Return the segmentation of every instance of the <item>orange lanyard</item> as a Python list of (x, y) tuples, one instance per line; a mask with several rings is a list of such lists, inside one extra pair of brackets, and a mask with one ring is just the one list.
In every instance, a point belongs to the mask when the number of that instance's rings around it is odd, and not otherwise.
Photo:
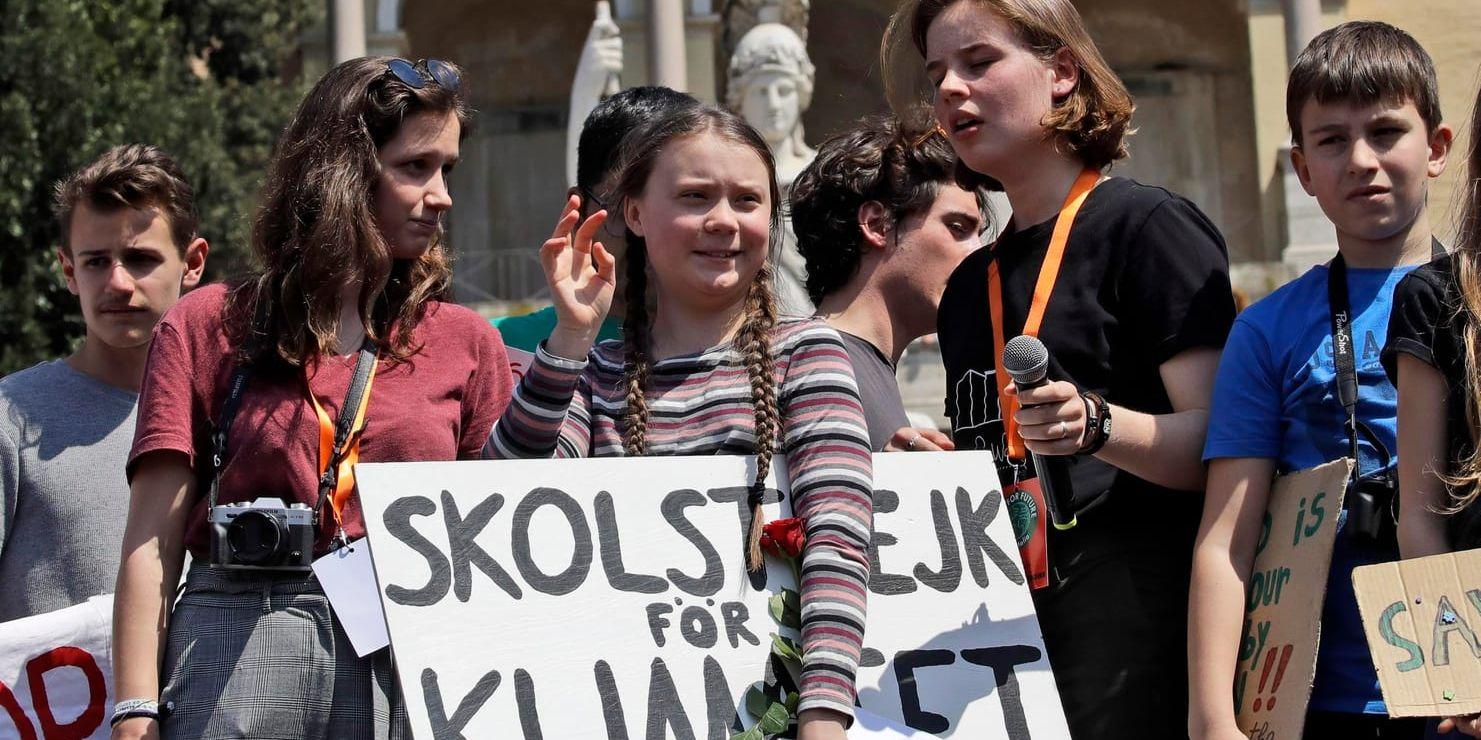
[[(1068, 239), (1074, 219), (1085, 199), (1100, 180), (1100, 172), (1094, 169), (1086, 169), (1075, 180), (1061, 208), (1039, 273), (1022, 333), (1037, 337), (1048, 303), (1059, 273)], [(1027, 453), (1014, 416), (1019, 407), (1017, 396), (1009, 397), (1005, 391), (1010, 380), (1008, 374), (999, 367), (1005, 345), (1001, 286), (996, 253), (988, 265), (988, 293), (994, 344), (993, 360), (1001, 415), (1004, 425), (1009, 457), (1013, 459), (1024, 459)]]
[[(341, 524), (341, 513), (354, 489), (353, 467), (358, 460), (358, 453), (361, 435), (365, 426), (367, 410), (377, 363), (372, 363), (370, 373), (360, 397), (354, 422), (342, 449), (334, 449), (335, 425), (308, 385), (308, 380), (305, 374), (305, 388), (317, 415), (320, 433), (319, 450), (320, 481), (332, 465), (336, 466), (336, 484), (330, 500), (337, 531)], [(344, 403), (355, 403), (356, 399), (346, 398)]]

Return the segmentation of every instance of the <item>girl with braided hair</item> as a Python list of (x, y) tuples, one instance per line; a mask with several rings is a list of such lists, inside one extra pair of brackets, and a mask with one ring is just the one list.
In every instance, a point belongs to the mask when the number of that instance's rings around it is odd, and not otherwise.
[[(627, 224), (624, 338), (593, 345), (615, 291), (615, 260), (594, 238), (608, 214), (600, 210), (578, 226), (580, 197), (572, 195), (540, 256), (559, 319), (492, 434), (485, 454), (499, 458), (659, 455), (756, 454), (758, 462), (753, 485), (758, 494), (776, 452), (786, 456), (794, 514), (807, 522), (801, 586), (804, 655), (799, 708), (799, 739), (843, 738), (855, 700), (854, 676), (861, 648), (872, 512), (870, 447), (849, 358), (836, 332), (817, 319), (777, 320), (768, 251), (777, 240), (779, 197), (774, 161), (764, 140), (738, 116), (712, 107), (697, 107), (664, 117), (629, 135), (611, 198)], [(748, 538), (747, 567), (759, 569), (760, 496), (753, 496), (753, 517)]]

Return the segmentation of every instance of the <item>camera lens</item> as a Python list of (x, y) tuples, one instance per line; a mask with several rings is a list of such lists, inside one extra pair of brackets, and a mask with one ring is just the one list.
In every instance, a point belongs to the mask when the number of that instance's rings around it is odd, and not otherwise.
[(262, 512), (249, 510), (238, 515), (227, 528), (227, 539), (236, 559), (245, 564), (252, 565), (260, 565), (274, 559), (286, 537), (286, 531), (278, 518)]

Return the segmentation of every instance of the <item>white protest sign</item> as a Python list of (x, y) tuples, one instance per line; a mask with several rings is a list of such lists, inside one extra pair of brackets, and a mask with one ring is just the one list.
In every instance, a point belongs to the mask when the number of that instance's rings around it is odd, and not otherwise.
[(109, 738), (108, 715), (112, 702), (111, 637), (112, 595), (104, 595), (63, 610), (0, 623), (0, 739), (36, 740), (40, 738)]
[[(416, 736), (423, 738), (486, 737), (725, 738), (751, 720), (740, 706), (747, 688), (763, 679), (774, 624), (766, 600), (783, 586), (796, 587), (788, 567), (770, 561), (764, 587), (754, 587), (742, 568), (747, 492), (753, 461), (739, 457), (666, 458), (359, 464), (356, 477), (398, 671)], [(898, 727), (945, 738), (1064, 738), (1068, 733), (989, 453), (898, 454), (875, 456), (875, 530), (864, 657), (856, 680), (862, 708)], [(772, 502), (767, 518), (790, 515)]]

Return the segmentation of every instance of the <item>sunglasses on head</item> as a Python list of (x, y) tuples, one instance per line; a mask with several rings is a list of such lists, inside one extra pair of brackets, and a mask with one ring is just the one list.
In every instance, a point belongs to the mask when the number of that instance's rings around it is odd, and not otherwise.
[(402, 83), (414, 89), (423, 89), (430, 81), (450, 91), (457, 92), (460, 82), (460, 77), (453, 67), (444, 61), (436, 59), (425, 59), (414, 63), (405, 59), (398, 58), (387, 61), (387, 68)]

